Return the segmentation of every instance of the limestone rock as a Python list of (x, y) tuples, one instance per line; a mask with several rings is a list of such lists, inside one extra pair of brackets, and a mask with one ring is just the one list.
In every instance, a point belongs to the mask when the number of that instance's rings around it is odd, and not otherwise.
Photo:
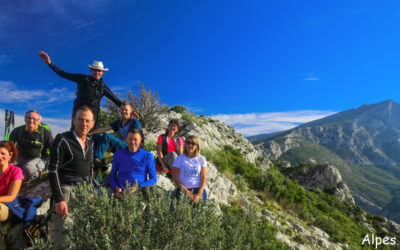
[(308, 187), (316, 188), (333, 195), (341, 200), (350, 202), (354, 204), (354, 200), (347, 185), (343, 183), (341, 175), (339, 171), (334, 167), (329, 165), (323, 164), (319, 164), (312, 166), (303, 166), (292, 169), (289, 169), (289, 171), (284, 171), (284, 173), (289, 173), (290, 177), (299, 181), (299, 184)]

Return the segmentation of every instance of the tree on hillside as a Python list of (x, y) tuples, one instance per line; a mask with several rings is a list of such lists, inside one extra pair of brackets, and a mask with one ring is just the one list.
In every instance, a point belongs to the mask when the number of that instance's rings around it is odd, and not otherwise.
[[(136, 87), (133, 92), (132, 90), (127, 91), (128, 100), (132, 105), (134, 110), (138, 113), (141, 127), (142, 128), (149, 132), (151, 132), (161, 128), (162, 124), (161, 125), (160, 115), (166, 113), (168, 110), (168, 106), (161, 103), (161, 100), (157, 92), (147, 88), (145, 84), (137, 81)], [(119, 117), (119, 108), (113, 103), (108, 100), (107, 101), (104, 109), (102, 109), (99, 115), (99, 120), (100, 126), (106, 126)]]

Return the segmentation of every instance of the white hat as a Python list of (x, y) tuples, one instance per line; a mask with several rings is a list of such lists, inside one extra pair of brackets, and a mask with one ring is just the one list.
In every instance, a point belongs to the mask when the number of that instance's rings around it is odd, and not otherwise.
[(88, 68), (104, 71), (108, 71), (108, 68), (104, 68), (103, 63), (100, 61), (93, 61), (92, 65), (87, 65), (90, 67)]

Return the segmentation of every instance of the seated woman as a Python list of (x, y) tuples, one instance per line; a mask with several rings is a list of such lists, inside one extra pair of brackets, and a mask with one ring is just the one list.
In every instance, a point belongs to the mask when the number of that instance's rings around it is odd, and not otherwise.
[(176, 194), (178, 198), (180, 197), (182, 188), (189, 199), (195, 203), (199, 202), (201, 195), (204, 201), (208, 200), (207, 199), (207, 194), (205, 189), (206, 183), (206, 171), (207, 173), (206, 164), (207, 166), (205, 157), (199, 154), (200, 150), (199, 139), (195, 136), (189, 136), (185, 142), (184, 150), (184, 154), (178, 156), (173, 164), (173, 170), (174, 172), (173, 179), (177, 186)]
[(18, 194), (20, 190), (21, 185), (24, 178), (21, 168), (15, 166), (11, 164), (17, 160), (18, 152), (13, 142), (6, 142), (2, 141), (4, 142), (0, 142), (0, 221), (2, 222), (7, 220), (9, 216), (10, 212), (8, 207), (3, 203), (9, 203), (14, 201)]
[(109, 176), (109, 180), (110, 184), (115, 191), (116, 197), (120, 197), (123, 190), (127, 187), (127, 183), (133, 187), (134, 185), (133, 192), (137, 191), (136, 182), (142, 188), (156, 184), (157, 180), (156, 176), (156, 172), (153, 155), (149, 152), (139, 147), (142, 139), (140, 131), (136, 129), (130, 129), (126, 140), (128, 145), (128, 149), (121, 149), (114, 154), (111, 172)]
[(174, 162), (177, 156), (183, 154), (183, 143), (181, 137), (175, 136), (179, 128), (179, 121), (176, 119), (172, 119), (169, 123), (168, 128), (166, 132), (158, 137), (157, 146), (157, 165), (162, 167), (162, 170), (166, 173), (171, 169)]

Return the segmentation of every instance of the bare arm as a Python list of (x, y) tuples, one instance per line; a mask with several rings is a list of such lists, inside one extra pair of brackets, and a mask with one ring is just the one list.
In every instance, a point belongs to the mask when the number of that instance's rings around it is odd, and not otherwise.
[(157, 143), (157, 157), (161, 164), (164, 171), (166, 171), (167, 170), (166, 165), (163, 159), (164, 157), (163, 153), (162, 152), (162, 143)]
[(1, 203), (5, 203), (14, 201), (19, 192), (22, 182), (22, 180), (16, 180), (11, 182), (8, 192), (8, 194), (4, 196), (0, 196), (0, 201)]
[(103, 133), (107, 131), (112, 130), (112, 127), (110, 126), (105, 126), (107, 127), (99, 128), (97, 129), (92, 132), (91, 135), (101, 133)]
[(202, 195), (205, 188), (206, 183), (206, 179), (207, 169), (204, 165), (204, 167), (201, 167), (200, 178), (200, 184), (199, 191), (193, 196), (193, 200), (196, 204), (200, 199), (201, 195)]

